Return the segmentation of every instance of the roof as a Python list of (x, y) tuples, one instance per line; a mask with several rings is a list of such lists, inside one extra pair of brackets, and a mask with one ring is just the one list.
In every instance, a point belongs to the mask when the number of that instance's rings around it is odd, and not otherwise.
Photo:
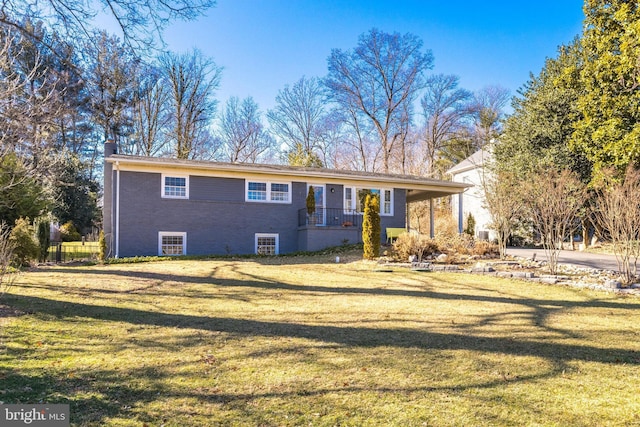
[(302, 177), (307, 181), (315, 179), (322, 179), (329, 183), (351, 182), (355, 185), (361, 184), (374, 183), (381, 185), (391, 185), (408, 190), (407, 199), (411, 201), (424, 200), (463, 192), (470, 185), (448, 181), (444, 181), (411, 175), (385, 174), (368, 172), (306, 167), (264, 164), (231, 163), (151, 157), (134, 156), (115, 154), (105, 158), (106, 162), (112, 163), (116, 168), (122, 170), (156, 172), (160, 170), (180, 170), (198, 175), (243, 178), (247, 176), (270, 176), (294, 181)]
[(491, 150), (486, 149), (482, 149), (477, 151), (467, 158), (458, 164), (449, 169), (446, 173), (454, 175), (471, 170), (482, 167), (486, 161), (488, 161), (492, 156)]

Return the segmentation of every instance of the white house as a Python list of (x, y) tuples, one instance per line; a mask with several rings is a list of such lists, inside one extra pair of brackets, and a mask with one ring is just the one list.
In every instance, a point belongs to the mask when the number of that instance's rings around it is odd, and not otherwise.
[(474, 235), (478, 238), (486, 240), (492, 240), (496, 238), (495, 232), (490, 229), (491, 217), (489, 212), (485, 207), (484, 188), (483, 184), (486, 180), (489, 172), (485, 166), (488, 165), (492, 157), (491, 148), (486, 148), (476, 152), (466, 159), (446, 172), (452, 176), (452, 181), (474, 185), (462, 193), (462, 203), (456, 204), (455, 202), (452, 207), (454, 218), (460, 218), (459, 206), (462, 205), (462, 217), (465, 221), (470, 212), (476, 221)]

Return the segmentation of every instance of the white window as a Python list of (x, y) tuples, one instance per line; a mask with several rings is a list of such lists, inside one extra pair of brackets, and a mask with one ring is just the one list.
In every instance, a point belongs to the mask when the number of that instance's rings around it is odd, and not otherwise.
[(159, 256), (165, 256), (186, 255), (187, 243), (187, 239), (186, 232), (159, 232), (158, 253)]
[(393, 190), (389, 189), (375, 188), (344, 187), (344, 205), (343, 203), (345, 213), (351, 213), (355, 211), (357, 213), (363, 213), (365, 201), (368, 194), (374, 194), (379, 197), (380, 209), (380, 215), (385, 216), (393, 216)]
[(279, 254), (279, 234), (275, 234), (255, 233), (255, 253), (261, 255), (275, 255)]
[(289, 203), (291, 202), (291, 183), (265, 182), (246, 180), (246, 201), (255, 202)]
[(173, 175), (168, 175), (162, 174), (162, 198), (172, 198), (189, 199), (189, 181), (188, 176)]
[(247, 193), (247, 201), (263, 201), (267, 200), (267, 184), (259, 182), (248, 182)]
[(273, 201), (280, 201), (287, 202), (289, 199), (289, 184), (271, 183), (270, 186), (271, 191), (270, 194), (270, 199)]
[(385, 189), (382, 190), (381, 210), (381, 214), (384, 215), (392, 215), (393, 210), (392, 207), (392, 194), (391, 190)]

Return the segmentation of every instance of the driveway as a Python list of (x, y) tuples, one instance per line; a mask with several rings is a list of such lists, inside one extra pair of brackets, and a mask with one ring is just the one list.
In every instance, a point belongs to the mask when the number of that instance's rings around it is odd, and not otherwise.
[[(561, 264), (569, 264), (583, 267), (616, 271), (619, 269), (614, 255), (598, 254), (576, 251), (562, 250), (557, 261)], [(537, 260), (542, 260), (547, 259), (545, 255), (544, 250), (540, 249), (523, 248), (515, 247), (507, 247), (507, 255), (529, 258), (535, 254)]]

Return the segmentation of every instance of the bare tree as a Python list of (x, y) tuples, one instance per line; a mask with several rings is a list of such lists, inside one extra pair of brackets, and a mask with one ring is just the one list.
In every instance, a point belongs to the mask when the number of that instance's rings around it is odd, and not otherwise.
[(276, 107), (268, 111), (267, 115), (273, 134), (289, 147), (290, 152), (300, 151), (303, 156), (310, 157), (317, 157), (316, 151), (323, 137), (324, 128), (323, 127), (325, 114), (323, 88), (317, 78), (308, 78), (304, 76), (291, 87), (287, 86), (276, 95)]
[(498, 244), (500, 258), (505, 260), (506, 254), (506, 246), (514, 228), (516, 222), (522, 213), (523, 207), (522, 195), (519, 190), (519, 186), (510, 174), (506, 173), (483, 173), (482, 183), (482, 190), (484, 194), (485, 205), (491, 217), (491, 222), (490, 226), (496, 233)]
[(640, 256), (640, 203), (637, 198), (640, 193), (640, 171), (631, 165), (627, 168), (623, 183), (610, 180), (601, 190), (593, 209), (598, 229), (607, 234), (601, 237), (611, 239), (618, 264), (618, 268), (627, 284), (632, 282), (637, 276), (637, 263)]
[(222, 149), (227, 161), (234, 163), (256, 163), (262, 155), (273, 147), (273, 141), (262, 123), (259, 109), (252, 97), (245, 98), (241, 103), (237, 97), (231, 97), (226, 103), (220, 117), (219, 136), (221, 140)]
[[(56, 132), (58, 128), (56, 121), (62, 108), (60, 100), (61, 83), (57, 76), (46, 74), (46, 61), (37, 46), (26, 42), (17, 34), (4, 28), (0, 28), (0, 123), (0, 159), (8, 160), (9, 155), (15, 155), (21, 173), (16, 174), (16, 169), (8, 169), (0, 168), (0, 192), (21, 186), (36, 177), (40, 179), (48, 176), (50, 168), (56, 164)], [(7, 201), (2, 199), (7, 195), (0, 197), (0, 205), (7, 205)]]
[[(403, 142), (403, 121), (406, 117), (406, 105), (411, 103), (416, 93), (424, 84), (423, 73), (432, 67), (433, 58), (430, 51), (421, 52), (423, 42), (413, 34), (400, 35), (399, 33), (388, 34), (373, 28), (368, 33), (361, 35), (356, 48), (347, 52), (334, 48), (328, 60), (329, 75), (324, 80), (335, 102), (350, 109), (355, 107), (371, 122), (377, 133), (382, 152), (383, 172), (389, 172), (391, 155), (395, 144)], [(357, 121), (362, 118), (357, 114)]]
[(510, 98), (510, 92), (506, 89), (499, 86), (488, 86), (475, 93), (472, 108), (474, 119), (473, 133), (475, 148), (480, 149), (487, 145), (493, 139), (497, 138), (501, 130), (501, 125), (504, 114), (504, 108)]
[(95, 136), (95, 145), (102, 144), (107, 140), (111, 140), (118, 144), (120, 151), (125, 152), (130, 151), (128, 145), (128, 138), (132, 132), (133, 121), (132, 112), (135, 91), (134, 84), (139, 71), (140, 63), (139, 59), (129, 53), (126, 48), (117, 37), (110, 36), (104, 31), (96, 34), (97, 43), (87, 43), (87, 57), (89, 64), (87, 68), (87, 84), (93, 119), (101, 133)]
[(381, 150), (380, 145), (376, 143), (374, 132), (371, 125), (367, 120), (363, 119), (363, 114), (356, 105), (345, 104), (339, 105), (335, 112), (339, 119), (343, 122), (345, 130), (341, 143), (336, 148), (339, 166), (349, 170), (356, 170), (372, 172), (376, 170), (376, 166), (379, 159)]
[(148, 67), (140, 75), (134, 98), (133, 111), (135, 154), (146, 156), (157, 156), (165, 149), (166, 141), (165, 134), (170, 118), (168, 110), (169, 93), (166, 80), (163, 79), (159, 71), (153, 67)]
[(576, 227), (576, 220), (578, 212), (583, 205), (586, 193), (586, 187), (577, 177), (577, 173), (567, 170), (560, 171), (553, 168), (545, 168), (533, 173), (527, 181), (523, 183), (525, 213), (533, 222), (535, 229), (539, 232), (549, 265), (550, 272), (556, 275), (559, 252), (562, 248), (562, 242), (573, 233)]
[(161, 66), (170, 87), (170, 93), (169, 97), (171, 122), (168, 134), (169, 139), (173, 146), (173, 155), (179, 159), (200, 159), (210, 157), (213, 146), (213, 139), (208, 129), (216, 108), (216, 102), (213, 96), (220, 83), (222, 68), (217, 66), (212, 60), (204, 58), (198, 50), (185, 54), (166, 53), (161, 58)]
[(432, 176), (435, 171), (435, 164), (439, 154), (444, 150), (446, 146), (460, 136), (465, 122), (470, 116), (471, 111), (469, 103), (473, 96), (471, 92), (458, 87), (459, 80), (457, 76), (451, 75), (438, 74), (429, 77), (426, 82), (425, 92), (421, 100), (424, 121), (424, 125), (421, 135), (422, 149), (424, 154), (423, 160), (427, 165), (427, 175)]
[(176, 20), (190, 20), (198, 17), (215, 4), (215, 0), (145, 0), (141, 1), (119, 0), (101, 0), (95, 1), (75, 0), (11, 1), (0, 2), (0, 24), (20, 31), (27, 36), (36, 38), (23, 23), (23, 19), (28, 17), (35, 21), (41, 20), (49, 23), (50, 27), (57, 28), (69, 41), (90, 40), (93, 33), (95, 18), (99, 16), (111, 17), (121, 29), (124, 41), (128, 46), (136, 48), (149, 48), (156, 45), (155, 40), (162, 40), (162, 31), (169, 22)]

